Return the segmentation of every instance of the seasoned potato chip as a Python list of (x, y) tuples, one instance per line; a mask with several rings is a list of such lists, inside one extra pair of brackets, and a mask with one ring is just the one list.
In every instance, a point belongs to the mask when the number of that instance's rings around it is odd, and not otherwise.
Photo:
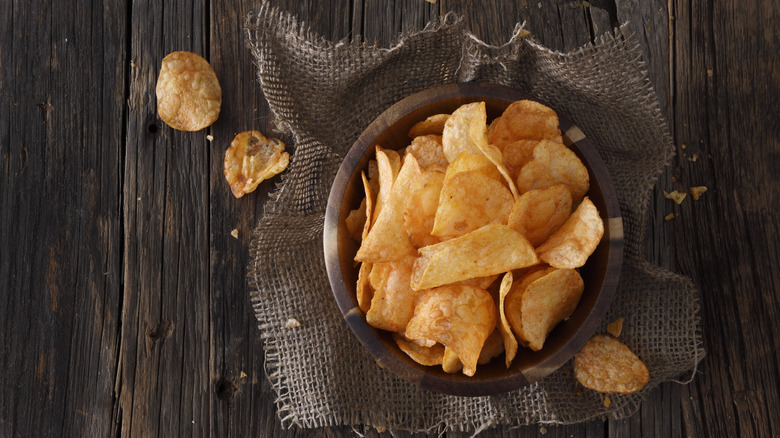
[(445, 183), (455, 175), (462, 172), (477, 171), (499, 182), (503, 182), (503, 177), (496, 166), (486, 157), (480, 153), (463, 152), (447, 167), (445, 175)]
[(425, 366), (432, 366), (442, 364), (444, 353), (444, 346), (437, 343), (429, 347), (421, 346), (395, 333), (392, 337), (400, 349), (416, 362)]
[(499, 313), (500, 319), (497, 328), (502, 338), (504, 349), (506, 353), (505, 358), (505, 364), (508, 369), (517, 352), (518, 348), (518, 343), (512, 331), (506, 316), (505, 307), (505, 298), (511, 289), (513, 282), (513, 273), (509, 270), (504, 276), (500, 285), (499, 294), (500, 299), (499, 304)]
[(345, 224), (351, 237), (358, 242), (361, 242), (363, 231), (366, 221), (366, 197), (361, 202), (359, 209), (351, 210), (345, 220)]
[(622, 333), (623, 323), (624, 319), (621, 317), (612, 322), (608, 324), (606, 328), (608, 333), (612, 335), (617, 338)]
[(366, 203), (365, 219), (362, 231), (361, 236), (360, 242), (365, 239), (370, 229), (371, 224), (371, 220), (367, 219), (372, 217), (374, 206), (374, 193), (369, 181), (366, 177), (365, 172), (361, 172), (361, 176), (366, 197), (364, 199)]
[(437, 243), (441, 240), (431, 234), (434, 224), (438, 203), (444, 180), (444, 174), (437, 171), (423, 171), (413, 186), (405, 204), (403, 216), (405, 227), (412, 245), (416, 248)]
[(575, 378), (585, 387), (603, 393), (618, 393), (629, 394), (638, 391), (644, 387), (649, 380), (649, 371), (643, 362), (625, 345), (612, 336), (601, 334), (597, 334), (585, 345), (575, 357), (573, 366)]
[(426, 289), (467, 279), (498, 274), (536, 264), (538, 259), (530, 243), (518, 232), (502, 224), (490, 224), (465, 235), (419, 249), (420, 256), (415, 263), (412, 278), (412, 287), (416, 290)]
[(502, 336), (498, 330), (494, 330), (487, 338), (483, 346), (478, 359), (478, 365), (483, 365), (489, 363), (490, 361), (504, 352), (504, 346)]
[(445, 347), (442, 362), (442, 368), (444, 372), (452, 374), (461, 371), (463, 367), (462, 363), (458, 357), (450, 347)]
[(579, 201), (587, 192), (589, 188), (589, 177), (587, 169), (574, 152), (562, 144), (547, 140), (542, 140), (535, 146), (532, 159), (521, 169), (517, 179), (517, 186), (521, 193), (536, 189), (543, 189), (556, 184), (565, 184), (570, 191), (575, 202)]
[(490, 143), (502, 149), (504, 145), (520, 140), (537, 140), (550, 139), (561, 143), (561, 133), (558, 128), (559, 122), (555, 111), (537, 102), (528, 100), (520, 100), (509, 105), (499, 118), (495, 122), (495, 127), (491, 129)]
[(396, 151), (381, 148), (380, 146), (376, 146), (376, 154), (378, 173), (378, 180), (379, 188), (376, 197), (372, 219), (372, 226), (376, 220), (388, 199), (392, 189), (393, 184), (397, 177), (400, 170), (400, 157)]
[(546, 241), (569, 217), (572, 211), (572, 197), (566, 186), (562, 184), (558, 184), (545, 189), (526, 191), (513, 206), (508, 218), (507, 224), (522, 234), (536, 248)]
[(286, 169), (289, 162), (289, 154), (284, 151), (285, 145), (281, 140), (274, 138), (268, 139), (258, 131), (246, 131), (236, 135), (230, 146), (226, 151), (224, 162), (224, 175), (235, 197), (239, 198), (248, 193), (253, 192), (262, 181), (270, 178)]
[(372, 265), (369, 276), (369, 284), (372, 289), (377, 290), (383, 287), (383, 286), (387, 280), (387, 276), (389, 275), (390, 267), (389, 263), (376, 263)]
[(471, 377), (476, 370), (477, 362), (486, 339), (494, 331), (496, 324), (496, 308), (490, 293), (484, 290), (464, 285), (449, 285), (423, 292), (414, 309), (414, 314), (406, 327), (406, 332), (410, 337), (432, 339), (450, 348), (463, 364), (463, 373)]
[(413, 255), (417, 252), (410, 242), (404, 226), (403, 211), (403, 206), (413, 184), (420, 174), (419, 166), (413, 156), (409, 156), (400, 171), (385, 206), (361, 244), (355, 257), (356, 261), (377, 263), (397, 260), (408, 255)]
[(369, 161), (367, 174), (368, 176), (368, 181), (371, 188), (371, 192), (374, 194), (377, 194), (379, 190), (379, 174), (377, 161), (374, 159)]
[(415, 124), (408, 133), (409, 138), (414, 138), (426, 135), (442, 135), (446, 121), (451, 116), (448, 114), (437, 114), (426, 118), (426, 119)]
[(596, 248), (604, 233), (604, 225), (597, 209), (587, 196), (585, 197), (576, 210), (559, 229), (552, 234), (549, 239), (536, 249), (540, 259), (554, 267), (571, 269), (583, 266), (589, 257)]
[(359, 308), (365, 313), (369, 311), (371, 301), (373, 297), (374, 290), (371, 286), (369, 279), (373, 265), (370, 263), (362, 263), (359, 270), (356, 292), (356, 296)]
[(516, 179), (522, 167), (530, 161), (533, 157), (533, 150), (540, 141), (534, 140), (518, 140), (507, 144), (502, 147), (497, 145), (501, 151), (503, 162), (512, 178)]
[(491, 223), (506, 223), (513, 204), (513, 197), (503, 184), (477, 171), (470, 171), (453, 174), (442, 188), (432, 230), (432, 234), (436, 236), (459, 236), (470, 232)]
[(156, 87), (157, 107), (161, 119), (172, 128), (185, 131), (197, 131), (209, 126), (217, 120), (221, 108), (222, 92), (215, 72), (205, 59), (194, 53), (183, 51), (178, 51), (169, 54), (162, 60), (161, 68)]
[(410, 288), (410, 278), (415, 257), (409, 256), (399, 260), (387, 263), (389, 270), (386, 275), (386, 279), (374, 293), (369, 309), (366, 314), (366, 322), (376, 328), (394, 332), (403, 331), (414, 312), (415, 301), (419, 293)]
[(445, 172), (449, 163), (443, 152), (442, 143), (442, 137), (439, 135), (426, 135), (414, 138), (410, 145), (406, 149), (406, 154), (410, 154), (414, 155), (422, 169), (429, 170), (437, 170)]
[(481, 277), (477, 277), (465, 280), (460, 281), (454, 284), (462, 284), (471, 286), (487, 290), (499, 275), (491, 275), (489, 276)]
[(548, 335), (557, 324), (570, 316), (576, 308), (584, 289), (584, 283), (578, 272), (572, 269), (559, 269), (551, 267), (531, 274), (530, 281), (524, 279), (518, 288), (512, 291), (507, 299), (508, 303), (505, 309), (510, 324), (519, 337), (525, 341), (532, 350), (536, 351), (541, 350)]
[(472, 137), (472, 127), (481, 125), (483, 130), (485, 130), (486, 116), (484, 102), (476, 102), (463, 105), (456, 110), (452, 114), (447, 120), (444, 127), (442, 137), (442, 143), (444, 154), (449, 162), (454, 161), (457, 156), (462, 152), (466, 151), (477, 154), (481, 152)]

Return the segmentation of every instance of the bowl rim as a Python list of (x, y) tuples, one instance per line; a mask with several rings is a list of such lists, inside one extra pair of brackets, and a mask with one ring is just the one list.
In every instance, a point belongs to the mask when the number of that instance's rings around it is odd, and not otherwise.
[(447, 378), (431, 374), (409, 364), (387, 349), (367, 323), (349, 293), (341, 269), (337, 236), (342, 201), (349, 181), (357, 167), (350, 164), (360, 160), (379, 135), (408, 113), (441, 100), (456, 98), (466, 99), (463, 103), (482, 97), (513, 101), (527, 99), (547, 104), (542, 100), (521, 91), (501, 85), (485, 83), (457, 83), (430, 88), (411, 95), (390, 106), (367, 127), (349, 149), (341, 164), (331, 187), (325, 213), (323, 233), (323, 246), (326, 268), (332, 293), (347, 324), (358, 339), (380, 365), (399, 377), (426, 389), (451, 395), (470, 396), (492, 395), (516, 389), (541, 379), (559, 368), (578, 352), (595, 332), (608, 310), (616, 291), (623, 260), (623, 228), (621, 211), (611, 178), (598, 152), (582, 131), (572, 123), (566, 114), (554, 108), (558, 115), (561, 132), (573, 142), (586, 160), (589, 170), (599, 174), (599, 185), (605, 205), (602, 214), (609, 238), (606, 270), (601, 288), (589, 313), (574, 334), (550, 356), (531, 368), (488, 380), (471, 378), (454, 374)]

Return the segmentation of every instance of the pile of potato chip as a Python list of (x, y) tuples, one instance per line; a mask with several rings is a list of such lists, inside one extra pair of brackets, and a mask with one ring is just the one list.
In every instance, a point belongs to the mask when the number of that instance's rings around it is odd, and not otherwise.
[(399, 152), (376, 146), (376, 155), (362, 176), (366, 198), (346, 219), (347, 230), (360, 244), (354, 261), (360, 262), (356, 299), (369, 325), (391, 332), (400, 349), (421, 365), (440, 366), (447, 372), (473, 376), (478, 365), (485, 364), (504, 353), (507, 368), (521, 346), (538, 352), (554, 327), (574, 313), (585, 286), (577, 269), (584, 265), (604, 234), (604, 226), (597, 209), (586, 195), (589, 189), (588, 171), (577, 155), (563, 144), (556, 113), (540, 103), (525, 100), (512, 103), (502, 115), (487, 125), (485, 102), (466, 103), (451, 114), (438, 114), (418, 123), (408, 132), (412, 142)]

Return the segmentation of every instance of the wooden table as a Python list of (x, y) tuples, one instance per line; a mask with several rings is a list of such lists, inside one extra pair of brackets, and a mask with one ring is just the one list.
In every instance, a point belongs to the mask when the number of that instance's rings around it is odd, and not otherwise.
[[(249, 301), (245, 278), (249, 234), (262, 212), (271, 183), (238, 201), (231, 196), (222, 174), (223, 153), (236, 132), (249, 129), (270, 130), (268, 107), (258, 86), (241, 24), (256, 1), (27, 1), (0, 1), (0, 188), (0, 436), (352, 436), (349, 426), (317, 430), (281, 430), (263, 365), (263, 347)], [(504, 42), (517, 21), (527, 20), (527, 29), (541, 42), (557, 50), (573, 50), (627, 20), (637, 36), (679, 153), (656, 186), (649, 219), (647, 254), (649, 260), (691, 277), (700, 289), (706, 357), (691, 385), (661, 384), (631, 419), (546, 428), (547, 436), (780, 436), (780, 215), (780, 129), (778, 123), (780, 87), (779, 13), (770, 0), (704, 2), (691, 0), (492, 1), (440, 0), (436, 5), (420, 0), (342, 0), (327, 2), (290, 0), (274, 2), (332, 40), (362, 35), (386, 46), (402, 29), (417, 28), (450, 10), (465, 16), (475, 35), (490, 43)], [(172, 130), (157, 118), (154, 90), (161, 59), (175, 49), (198, 52), (210, 61), (223, 85), (223, 107), (219, 120), (207, 130), (190, 134)], [(661, 192), (701, 185), (710, 189), (700, 200), (674, 205)], [(490, 430), (483, 436), (537, 436), (543, 429), (533, 426), (512, 430)]]

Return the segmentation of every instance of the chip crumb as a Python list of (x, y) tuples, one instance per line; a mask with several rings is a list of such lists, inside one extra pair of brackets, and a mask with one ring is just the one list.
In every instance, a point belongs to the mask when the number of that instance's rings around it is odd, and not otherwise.
[(664, 196), (666, 199), (670, 199), (674, 201), (678, 205), (682, 203), (686, 196), (687, 195), (676, 190), (675, 190), (670, 193), (665, 192), (664, 190)]
[(695, 187), (690, 187), (690, 192), (694, 200), (698, 200), (707, 190), (707, 186), (697, 186)]
[(242, 370), (240, 373), (240, 378), (242, 379), (247, 378), (247, 374)]
[(694, 153), (689, 159), (689, 161), (694, 162), (696, 162), (698, 158), (698, 154)]
[(603, 405), (608, 408), (611, 406), (611, 401), (609, 397), (610, 396), (605, 396), (603, 401)]
[(284, 325), (284, 328), (295, 328), (300, 326), (301, 325), (300, 323), (297, 319), (293, 318), (289, 318)]
[(674, 220), (675, 214), (673, 213), (667, 214), (664, 218), (665, 221), (671, 221), (673, 218)]
[(582, 1), (582, 5), (585, 7), (589, 7), (591, 6), (589, 2), (587, 1)]
[(213, 141), (214, 137), (213, 136), (209, 134), (209, 135), (206, 136), (206, 139), (209, 141)]
[(545, 427), (541, 427), (539, 428), (539, 432), (541, 435), (545, 435), (547, 433), (547, 429)]
[(686, 150), (686, 144), (681, 144), (680, 147), (680, 149), (684, 150), (685, 148)]
[(238, 231), (239, 230), (235, 229), (233, 230), (232, 230), (230, 234), (231, 234), (231, 236), (237, 239), (238, 239)]
[(564, 368), (563, 371), (563, 372), (565, 375), (569, 375), (571, 372), (572, 371), (568, 368)]
[[(384, 427), (378, 426), (377, 425), (376, 429), (378, 433), (382, 433), (386, 432), (386, 429)], [(428, 0), (426, 1), (430, 1), (432, 0)], [(433, 1), (435, 4), (435, 0)]]
[(708, 69), (707, 72), (707, 76), (710, 78), (712, 78), (714, 73), (712, 69)]
[(538, 6), (539, 10), (540, 9), (542, 8), (542, 4), (540, 1), (537, 6)]
[(530, 31), (526, 30), (527, 29), (522, 29), (519, 34), (520, 37), (525, 37), (529, 35), (530, 35)]
[(672, 176), (671, 179), (672, 182), (676, 182), (677, 181), (677, 177), (676, 176)]
[(624, 318), (621, 317), (610, 323), (607, 326), (607, 332), (611, 334), (616, 337), (619, 337), (622, 332)]

